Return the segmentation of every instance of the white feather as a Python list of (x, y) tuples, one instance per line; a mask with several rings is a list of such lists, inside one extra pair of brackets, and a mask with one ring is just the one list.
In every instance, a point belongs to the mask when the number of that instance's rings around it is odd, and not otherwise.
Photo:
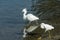
[(25, 13), (23, 15), (23, 19), (27, 20), (26, 19), (30, 21), (38, 20), (39, 18), (32, 14), (31, 13), (27, 14), (27, 9), (25, 8), (21, 11)]
[(28, 14), (26, 15), (28, 20), (31, 21), (37, 20), (40, 19), (32, 14)]
[(51, 25), (43, 23), (41, 23), (41, 28), (44, 29), (45, 29), (45, 31), (51, 30), (55, 28)]
[(45, 28), (44, 25), (44, 23), (39, 24), (42, 26), (40, 26), (43, 30)]

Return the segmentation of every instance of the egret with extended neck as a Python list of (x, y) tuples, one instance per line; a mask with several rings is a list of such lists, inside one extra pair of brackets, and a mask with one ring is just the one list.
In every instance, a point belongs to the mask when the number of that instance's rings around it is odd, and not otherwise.
[(39, 18), (32, 14), (31, 13), (27, 14), (27, 9), (25, 8), (21, 11), (25, 13), (23, 15), (23, 19), (27, 20), (26, 19), (30, 21), (30, 22), (33, 21), (40, 19)]

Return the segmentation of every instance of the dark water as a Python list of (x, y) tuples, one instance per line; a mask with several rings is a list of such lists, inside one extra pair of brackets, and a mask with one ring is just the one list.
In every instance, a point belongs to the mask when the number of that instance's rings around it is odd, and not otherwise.
[(0, 0), (0, 40), (22, 40), (22, 35), (21, 35), (17, 33), (22, 33), (22, 29), (25, 27), (22, 27), (26, 24), (25, 23), (22, 17), (22, 13), (21, 10), (26, 7), (27, 8), (29, 9), (31, 5), (31, 0)]

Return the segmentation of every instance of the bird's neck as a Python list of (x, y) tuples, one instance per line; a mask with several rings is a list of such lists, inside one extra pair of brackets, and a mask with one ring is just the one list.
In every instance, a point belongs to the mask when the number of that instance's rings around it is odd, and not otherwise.
[(23, 18), (26, 19), (26, 12), (23, 14)]

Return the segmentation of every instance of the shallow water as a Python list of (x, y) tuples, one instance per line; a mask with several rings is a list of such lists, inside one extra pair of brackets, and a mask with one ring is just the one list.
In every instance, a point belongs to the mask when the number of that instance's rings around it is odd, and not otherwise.
[(25, 22), (22, 18), (22, 14), (21, 10), (26, 7), (28, 9), (30, 9), (31, 5), (31, 0), (25, 0), (27, 1), (23, 0), (0, 0), (0, 40), (22, 40), (22, 35), (18, 33), (22, 33), (22, 29), (25, 27), (23, 27), (25, 24)]

